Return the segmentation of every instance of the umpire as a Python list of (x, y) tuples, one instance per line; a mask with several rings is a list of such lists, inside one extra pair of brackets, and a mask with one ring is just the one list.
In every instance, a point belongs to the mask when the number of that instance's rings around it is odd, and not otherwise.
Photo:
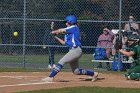
[(132, 66), (129, 70), (125, 75), (126, 79), (129, 80), (140, 80), (140, 37), (138, 36), (139, 37), (134, 36), (136, 37), (133, 36), (128, 38), (128, 43), (129, 47), (132, 47), (132, 50), (128, 52), (122, 49), (119, 50), (119, 52), (129, 57), (132, 56), (134, 59), (134, 63), (133, 61)]

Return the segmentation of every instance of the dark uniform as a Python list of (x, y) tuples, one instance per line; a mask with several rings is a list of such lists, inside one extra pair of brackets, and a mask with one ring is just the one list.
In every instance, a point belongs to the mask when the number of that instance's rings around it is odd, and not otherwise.
[(138, 40), (134, 42), (137, 42), (133, 45), (135, 46), (132, 46), (132, 50), (130, 51), (134, 52), (133, 59), (134, 57), (134, 62), (133, 62), (131, 67), (125, 76), (129, 79), (135, 80), (139, 80), (140, 78), (140, 43), (139, 39), (140, 41), (139, 37), (135, 37), (134, 40)]
[(139, 44), (135, 46), (134, 47), (132, 50), (135, 54), (133, 57), (135, 61), (132, 63), (132, 66), (129, 71), (128, 71), (126, 75), (131, 77), (129, 78), (132, 79), (140, 79), (140, 44)]
[[(43, 44), (46, 45), (55, 45), (56, 43), (56, 42), (55, 38), (51, 35), (49, 35), (51, 31), (51, 29), (47, 29), (49, 30), (46, 30), (46, 32), (44, 36)], [(49, 59), (49, 65), (53, 66), (54, 63), (55, 65), (54, 56), (55, 47), (50, 46), (49, 48), (48, 46)]]

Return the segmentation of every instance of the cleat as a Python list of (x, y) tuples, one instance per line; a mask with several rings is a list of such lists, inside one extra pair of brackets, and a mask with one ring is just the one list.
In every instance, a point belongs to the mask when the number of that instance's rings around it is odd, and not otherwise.
[(54, 68), (50, 65), (48, 65), (48, 69), (51, 69)]
[(57, 65), (53, 64), (53, 68), (57, 67), (55, 66)]
[(126, 80), (130, 80), (131, 79), (130, 76), (131, 75), (125, 74), (125, 76)]
[(126, 78), (127, 80), (131, 80), (130, 76), (127, 76)]
[(53, 82), (54, 80), (54, 78), (52, 77), (46, 77), (48, 78), (43, 78), (42, 81), (47, 82)]
[(94, 76), (93, 76), (92, 80), (94, 83), (97, 79), (99, 73), (98, 72), (94, 72)]
[(139, 77), (138, 79), (135, 79), (135, 81), (140, 81)]
[(127, 79), (130, 80), (131, 79), (130, 76), (127, 76)]

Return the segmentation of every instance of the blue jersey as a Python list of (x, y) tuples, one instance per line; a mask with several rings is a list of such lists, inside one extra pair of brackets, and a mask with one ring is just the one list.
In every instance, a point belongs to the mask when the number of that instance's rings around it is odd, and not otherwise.
[(65, 42), (66, 46), (68, 46), (70, 48), (75, 48), (79, 46), (81, 46), (80, 37), (80, 31), (78, 26), (74, 25), (66, 28), (64, 29), (66, 29)]

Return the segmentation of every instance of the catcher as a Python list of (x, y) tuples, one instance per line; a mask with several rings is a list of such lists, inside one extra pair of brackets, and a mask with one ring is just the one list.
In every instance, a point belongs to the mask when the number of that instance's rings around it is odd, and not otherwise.
[(122, 49), (119, 49), (119, 52), (129, 57), (132, 56), (134, 58), (134, 62), (133, 62), (131, 67), (127, 73), (125, 75), (126, 79), (129, 80), (140, 80), (140, 37), (138, 36), (139, 37), (133, 36), (132, 36), (128, 38), (128, 46), (132, 48), (132, 50), (128, 52)]

